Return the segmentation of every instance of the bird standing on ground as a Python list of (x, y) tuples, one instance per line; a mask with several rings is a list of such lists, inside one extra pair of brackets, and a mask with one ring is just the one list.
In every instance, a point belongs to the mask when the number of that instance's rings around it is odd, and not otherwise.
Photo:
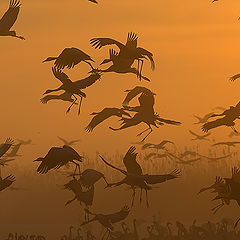
[(65, 145), (62, 147), (52, 147), (44, 158), (40, 157), (33, 161), (41, 162), (41, 163), (37, 169), (37, 172), (43, 174), (47, 173), (49, 170), (53, 169), (57, 169), (71, 162), (71, 163), (75, 164), (76, 167), (74, 173), (75, 174), (78, 168), (80, 173), (80, 167), (78, 162), (82, 162), (83, 157), (78, 154), (72, 147)]
[(17, 19), (20, 9), (21, 4), (20, 1), (16, 0), (10, 0), (10, 2), (9, 7), (7, 11), (0, 20), (0, 36), (8, 36), (15, 37), (20, 39), (25, 40), (25, 38), (21, 36), (18, 36), (15, 31), (10, 31), (10, 30), (15, 23)]

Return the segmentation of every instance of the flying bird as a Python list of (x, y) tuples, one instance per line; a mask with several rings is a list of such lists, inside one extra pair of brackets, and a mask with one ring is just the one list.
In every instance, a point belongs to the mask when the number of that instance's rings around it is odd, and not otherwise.
[(127, 37), (127, 41), (125, 45), (120, 42), (110, 38), (92, 38), (90, 41), (91, 45), (97, 49), (101, 49), (104, 46), (114, 45), (118, 47), (120, 51), (118, 55), (119, 58), (123, 59), (126, 63), (127, 65), (131, 65), (136, 59), (138, 62), (138, 66), (139, 76), (141, 80), (141, 74), (143, 66), (143, 59), (144, 59), (148, 58), (150, 61), (152, 70), (156, 69), (155, 68), (155, 64), (152, 53), (145, 49), (140, 47), (137, 47), (137, 43), (138, 37), (135, 33), (131, 32), (129, 32)]
[(69, 141), (63, 138), (58, 136), (58, 138), (65, 144), (63, 145), (67, 145), (70, 146), (75, 144), (76, 143), (80, 142), (82, 140), (78, 139)]
[(198, 122), (194, 123), (195, 124), (199, 124), (206, 123), (209, 118), (215, 113), (213, 112), (211, 112), (207, 114), (202, 117), (196, 116), (198, 115), (193, 115), (196, 119), (197, 117)]
[(233, 82), (240, 78), (240, 74), (237, 74), (231, 77), (230, 78), (229, 80)]
[[(121, 126), (118, 128), (109, 127), (111, 130), (116, 131), (128, 128), (134, 126), (135, 126), (141, 123), (145, 123), (148, 127), (148, 128), (137, 135), (137, 136), (141, 136), (144, 133), (148, 131), (147, 135), (141, 140), (144, 141), (153, 131), (151, 125), (155, 126), (157, 128), (161, 125), (167, 124), (174, 125), (180, 125), (181, 123), (177, 121), (169, 120), (161, 118), (160, 117), (154, 110), (155, 99), (154, 96), (155, 94), (151, 91), (149, 89), (149, 93), (146, 94), (145, 89), (142, 89), (136, 96), (140, 93), (140, 97), (138, 99), (140, 105), (138, 106), (132, 107), (124, 105), (122, 109), (132, 112), (137, 112), (134, 116), (130, 118), (126, 118), (122, 117), (121, 122), (122, 120)], [(137, 87), (133, 89), (128, 91), (128, 95), (132, 94), (131, 93), (131, 92), (135, 92)]]
[(44, 95), (53, 92), (63, 90), (74, 97), (75, 100), (73, 101), (67, 110), (67, 114), (68, 113), (77, 100), (77, 96), (80, 97), (79, 107), (78, 112), (79, 115), (82, 101), (83, 98), (86, 98), (86, 94), (80, 90), (91, 86), (92, 85), (98, 80), (101, 78), (101, 75), (96, 73), (91, 74), (91, 75), (86, 78), (72, 82), (66, 74), (60, 70), (55, 68), (56, 67), (52, 67), (52, 71), (55, 77), (56, 78), (61, 81), (62, 85), (59, 88), (55, 89), (49, 89), (45, 91)]
[(233, 122), (237, 119), (240, 119), (240, 102), (238, 102), (236, 106), (229, 106), (231, 107), (223, 112), (224, 113), (219, 114), (215, 114), (210, 117), (218, 117), (223, 116), (223, 117), (212, 121), (206, 122), (202, 127), (202, 131), (207, 132), (211, 129), (213, 129), (222, 126), (226, 126), (231, 127), (234, 132), (238, 133), (234, 126), (235, 126), (235, 122)]
[(73, 163), (76, 167), (74, 173), (75, 174), (77, 169), (78, 169), (80, 173), (80, 166), (78, 162), (82, 162), (83, 157), (78, 154), (72, 147), (65, 145), (62, 147), (52, 147), (49, 151), (45, 157), (40, 157), (33, 161), (36, 162), (41, 162), (38, 168), (37, 167), (37, 172), (42, 174), (46, 174), (49, 170), (54, 169), (58, 169), (68, 163)]
[(140, 74), (139, 70), (134, 67), (132, 67), (132, 62), (131, 62), (128, 64), (127, 65), (124, 58), (119, 57), (119, 53), (112, 49), (110, 49), (109, 52), (109, 59), (104, 60), (102, 64), (111, 61), (113, 64), (109, 67), (106, 69), (93, 69), (90, 73), (94, 72), (105, 73), (113, 72), (121, 74), (132, 73), (136, 75), (137, 77), (140, 76), (140, 80), (142, 79), (148, 81), (150, 81), (150, 79), (146, 77), (141, 75)]
[(5, 142), (6, 143), (0, 144), (0, 157), (1, 157), (5, 154), (6, 154), (7, 151), (13, 146), (14, 142), (14, 140), (10, 138), (7, 138)]
[(65, 48), (58, 57), (49, 57), (43, 61), (43, 63), (51, 61), (54, 61), (54, 64), (56, 68), (60, 70), (65, 68), (66, 67), (69, 69), (74, 68), (74, 66), (75, 66), (81, 62), (85, 62), (86, 63), (92, 67), (91, 62), (94, 62), (94, 60), (88, 55), (81, 50), (77, 48), (71, 47), (73, 48)]
[(165, 146), (167, 143), (174, 144), (174, 142), (168, 140), (164, 140), (162, 141), (158, 144), (151, 144), (153, 143), (143, 145), (142, 147), (142, 151), (144, 149), (150, 148), (154, 148), (158, 150), (162, 149), (163, 151), (165, 148)]
[(0, 36), (9, 36), (25, 40), (25, 38), (21, 36), (18, 36), (15, 31), (10, 31), (11, 27), (12, 28), (16, 21), (19, 13), (21, 4), (20, 1), (16, 0), (10, 0), (9, 8), (0, 20)]
[(113, 183), (108, 184), (108, 187), (117, 186), (119, 186), (123, 184), (126, 184), (130, 186), (133, 192), (132, 199), (132, 207), (133, 205), (136, 192), (135, 189), (137, 188), (141, 188), (140, 201), (141, 204), (142, 194), (142, 190), (144, 189), (146, 193), (146, 201), (147, 207), (149, 206), (148, 197), (148, 191), (153, 189), (150, 185), (151, 184), (156, 184), (165, 182), (165, 181), (177, 178), (180, 176), (180, 172), (177, 168), (169, 174), (160, 175), (144, 174), (140, 165), (136, 160), (137, 156), (136, 149), (135, 147), (131, 146), (128, 151), (125, 155), (123, 159), (123, 164), (125, 165), (126, 171), (117, 167), (116, 167), (108, 162), (100, 155), (99, 155), (102, 160), (105, 164), (118, 171), (125, 175), (125, 178), (119, 182)]
[(240, 144), (240, 142), (238, 141), (234, 141), (236, 142), (219, 142), (212, 145), (212, 146), (216, 146), (223, 145), (231, 147), (231, 146), (234, 147), (238, 144)]
[(94, 112), (90, 114), (94, 116), (91, 121), (85, 129), (88, 132), (92, 132), (95, 128), (96, 127), (101, 123), (111, 117), (116, 116), (122, 119), (123, 115), (130, 117), (131, 117), (129, 113), (128, 113), (122, 109), (116, 108), (105, 108), (100, 112)]
[(189, 133), (191, 133), (194, 137), (195, 135), (195, 138), (191, 140), (205, 140), (209, 141), (210, 140), (206, 138), (210, 135), (212, 134), (210, 133), (208, 133), (204, 135), (199, 135), (190, 130), (189, 129)]
[[(72, 98), (72, 94), (68, 92), (64, 92), (64, 93), (59, 95), (55, 95), (51, 94), (47, 95), (40, 99), (41, 103), (46, 104), (50, 101), (55, 100), (59, 100), (68, 102), (72, 102), (70, 103), (74, 102), (74, 100), (76, 99)], [(78, 103), (73, 103), (76, 104)]]
[(0, 191), (2, 191), (7, 188), (11, 186), (16, 179), (15, 178), (13, 175), (10, 175), (5, 178), (0, 177)]

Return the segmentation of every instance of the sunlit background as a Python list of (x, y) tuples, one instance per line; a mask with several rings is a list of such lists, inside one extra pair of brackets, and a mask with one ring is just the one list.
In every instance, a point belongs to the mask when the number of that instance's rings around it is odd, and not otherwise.
[[(144, 124), (118, 132), (112, 132), (108, 126), (119, 127), (119, 122), (115, 119), (109, 120), (100, 125), (90, 134), (83, 130), (91, 120), (90, 112), (100, 111), (105, 107), (120, 107), (126, 94), (124, 91), (139, 85), (148, 87), (157, 94), (155, 108), (161, 117), (181, 121), (183, 126), (165, 126), (155, 129), (147, 140), (155, 143), (168, 139), (175, 142), (178, 150), (192, 144), (189, 129), (201, 134), (200, 125), (194, 125), (193, 114), (204, 115), (217, 106), (227, 107), (237, 104), (239, 100), (240, 82), (230, 83), (229, 77), (240, 72), (239, 57), (240, 23), (237, 19), (240, 15), (240, 2), (236, 0), (220, 0), (212, 4), (210, 0), (171, 0), (167, 1), (153, 0), (99, 0), (98, 6), (85, 0), (43, 0), (39, 1), (23, 0), (18, 20), (14, 27), (18, 34), (25, 37), (26, 41), (8, 37), (0, 37), (1, 69), (0, 93), (1, 111), (1, 142), (5, 141), (6, 137), (32, 139), (34, 144), (24, 147), (21, 152), (23, 156), (2, 171), (3, 176), (11, 173), (17, 176), (16, 186), (25, 186), (29, 190), (19, 192), (7, 191), (1, 193), (0, 198), (2, 226), (1, 223), (0, 235), (5, 237), (6, 233), (21, 230), (27, 232), (45, 232), (50, 236), (59, 236), (62, 228), (76, 223), (84, 214), (77, 202), (66, 208), (63, 204), (71, 198), (71, 194), (63, 191), (58, 185), (65, 183), (68, 179), (52, 173), (47, 176), (33, 175), (37, 165), (31, 161), (40, 156), (44, 156), (52, 146), (63, 145), (56, 136), (61, 136), (70, 139), (81, 139), (80, 143), (74, 147), (78, 152), (89, 156), (89, 166), (96, 166), (119, 180), (121, 175), (105, 167), (96, 156), (96, 151), (110, 157), (117, 152), (124, 154), (132, 143), (141, 140), (136, 135), (147, 127)], [(44, 105), (39, 101), (45, 90), (60, 86), (60, 82), (56, 80), (51, 71), (52, 63), (41, 63), (47, 56), (58, 56), (65, 47), (77, 47), (91, 56), (96, 62), (96, 68), (108, 55), (108, 46), (98, 50), (91, 47), (89, 40), (94, 37), (110, 37), (125, 43), (127, 35), (131, 30), (139, 36), (138, 45), (152, 52), (156, 63), (156, 70), (152, 72), (149, 61), (144, 63), (143, 74), (151, 79), (150, 83), (138, 80), (133, 74), (118, 75), (113, 73), (104, 74), (98, 82), (84, 91), (88, 97), (83, 100), (81, 115), (77, 116), (77, 107), (73, 108), (69, 114), (65, 113), (69, 103), (51, 101)], [(199, 188), (213, 181), (215, 175), (221, 174), (230, 175), (230, 168), (237, 163), (237, 159), (231, 159), (220, 166), (209, 166), (204, 163), (203, 170), (198, 166), (183, 167), (178, 165), (188, 177), (170, 182), (151, 192), (150, 197), (152, 203), (150, 209), (136, 205), (131, 214), (131, 219), (144, 213), (150, 219), (153, 214), (159, 213), (164, 221), (177, 219), (190, 222), (194, 219), (204, 220), (225, 217), (237, 217), (239, 209), (233, 204), (214, 217), (210, 211), (212, 205), (209, 200), (210, 196), (196, 196)], [(123, 189), (103, 190), (103, 182), (97, 187), (94, 211), (116, 211), (123, 205), (129, 202), (131, 193)], [(65, 71), (73, 81), (86, 77), (90, 68), (82, 62), (71, 70)], [(231, 128), (219, 128), (212, 131), (211, 139), (217, 141), (227, 141)], [(176, 165), (168, 163), (163, 168), (151, 169), (156, 173), (170, 172)], [(9, 0), (0, 0), (1, 15), (8, 8)], [(205, 153), (212, 144), (208, 142), (199, 143)], [(115, 202), (112, 197), (120, 194), (119, 202)], [(122, 166), (119, 157), (118, 166)], [(238, 122), (235, 127), (240, 130)]]

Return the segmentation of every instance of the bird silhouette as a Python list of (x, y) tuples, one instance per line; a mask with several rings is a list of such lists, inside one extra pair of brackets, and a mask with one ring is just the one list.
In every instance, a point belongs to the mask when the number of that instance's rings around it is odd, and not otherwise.
[(167, 143), (174, 144), (174, 142), (168, 140), (164, 140), (162, 141), (158, 144), (154, 144), (150, 143), (151, 144), (145, 144), (142, 146), (142, 150), (150, 148), (153, 148), (158, 150), (162, 149), (163, 150), (166, 148), (164, 147)]
[(123, 159), (123, 162), (126, 168), (126, 171), (116, 167), (108, 162), (100, 155), (99, 155), (102, 160), (105, 164), (118, 171), (119, 171), (126, 176), (124, 179), (118, 182), (114, 183), (108, 184), (108, 187), (117, 186), (119, 186), (123, 184), (126, 184), (130, 186), (133, 192), (132, 199), (132, 207), (133, 205), (136, 192), (135, 189), (137, 188), (141, 188), (140, 201), (141, 204), (142, 196), (142, 189), (144, 189), (146, 193), (146, 201), (147, 207), (149, 206), (148, 197), (148, 190), (150, 190), (153, 188), (148, 184), (156, 184), (160, 183), (176, 178), (180, 176), (180, 172), (177, 168), (169, 174), (160, 175), (154, 174), (143, 174), (142, 168), (141, 167), (136, 160), (137, 154), (135, 151), (136, 149), (135, 147), (131, 146), (126, 154)]
[(10, 138), (7, 138), (5, 142), (6, 143), (1, 144), (0, 147), (0, 157), (1, 157), (5, 154), (6, 154), (7, 151), (13, 146), (14, 142), (14, 140)]
[(79, 105), (78, 114), (80, 114), (80, 110), (83, 97), (84, 98), (86, 98), (86, 94), (80, 90), (91, 86), (92, 85), (98, 80), (100, 79), (101, 75), (96, 73), (92, 74), (88, 77), (78, 81), (72, 82), (66, 74), (60, 70), (53, 67), (52, 70), (53, 73), (56, 78), (62, 82), (62, 84), (59, 88), (55, 89), (48, 89), (43, 95), (48, 94), (52, 92), (63, 90), (73, 96), (75, 100), (73, 101), (67, 110), (67, 114), (68, 113), (77, 100), (77, 99), (76, 95), (80, 97), (80, 101)]
[[(159, 117), (159, 116), (154, 110), (154, 106), (155, 102), (154, 95), (155, 95), (151, 90), (147, 95), (144, 89), (141, 91), (136, 95), (140, 94), (140, 96), (138, 99), (140, 105), (135, 107), (125, 106), (124, 104), (123, 109), (131, 112), (136, 112), (136, 114), (131, 118), (126, 118), (122, 117), (121, 122), (122, 120), (121, 127), (117, 128), (110, 127), (111, 130), (116, 131), (128, 128), (134, 126), (135, 126), (143, 122), (144, 123), (148, 126), (148, 128), (137, 135), (137, 136), (141, 136), (145, 132), (149, 131), (146, 135), (142, 140), (143, 141), (151, 134), (153, 130), (151, 126), (152, 125), (158, 128), (158, 125), (170, 124), (173, 125), (180, 125), (181, 123), (176, 121), (164, 119)], [(130, 96), (131, 92), (135, 92), (137, 87), (133, 88), (135, 89), (129, 90), (128, 95), (129, 93)]]
[(222, 126), (226, 126), (231, 127), (234, 132), (238, 133), (234, 126), (235, 126), (235, 122), (233, 122), (237, 119), (240, 119), (240, 101), (235, 107), (233, 106), (229, 106), (231, 107), (223, 112), (224, 113), (219, 114), (215, 114), (210, 117), (214, 117), (223, 116), (225, 117), (208, 122), (205, 123), (202, 127), (202, 131), (207, 132), (211, 129), (216, 128)]
[(240, 144), (240, 142), (238, 141), (234, 141), (236, 142), (219, 142), (212, 145), (212, 146), (216, 146), (223, 145), (231, 147), (231, 146), (234, 147), (238, 144)]
[[(76, 200), (82, 205), (83, 202), (88, 210), (89, 206), (92, 206), (94, 197), (94, 185), (91, 186), (88, 190), (84, 191), (83, 190), (81, 184), (78, 180), (74, 178), (75, 179), (73, 179), (64, 185), (64, 188), (69, 190), (73, 192), (74, 194), (74, 198), (66, 202), (65, 206), (71, 203)], [(85, 217), (86, 218), (87, 218), (86, 214)]]
[(199, 124), (206, 123), (209, 118), (215, 113), (213, 112), (211, 112), (207, 114), (202, 117), (196, 116), (198, 115), (193, 115), (196, 119), (197, 117), (198, 122), (194, 123), (195, 124)]
[(131, 117), (129, 113), (128, 113), (122, 109), (116, 108), (105, 108), (100, 112), (94, 112), (90, 114), (94, 116), (91, 121), (85, 129), (88, 132), (92, 132), (95, 128), (96, 127), (101, 123), (111, 117), (116, 116), (121, 118), (124, 115), (130, 117)]
[(53, 169), (57, 169), (65, 165), (70, 162), (76, 165), (76, 167), (74, 173), (74, 175), (76, 171), (78, 168), (80, 173), (80, 167), (78, 162), (82, 162), (83, 157), (78, 154), (72, 147), (65, 145), (62, 147), (52, 147), (49, 151), (45, 157), (40, 157), (33, 161), (41, 162), (41, 163), (37, 169), (37, 172), (42, 174), (46, 174), (49, 170)]
[(25, 38), (21, 36), (18, 36), (15, 31), (10, 31), (10, 30), (15, 23), (17, 19), (20, 9), (21, 4), (20, 1), (16, 0), (10, 0), (9, 8), (0, 20), (0, 36), (9, 36), (25, 40)]
[[(50, 101), (55, 100), (60, 100), (68, 102), (74, 102), (74, 100), (76, 99), (72, 98), (72, 94), (68, 92), (64, 92), (63, 94), (57, 95), (47, 95), (40, 99), (41, 103), (46, 104)], [(78, 103), (73, 103), (76, 104)]]
[(81, 226), (88, 224), (94, 221), (98, 221), (106, 230), (106, 231), (102, 237), (101, 239), (105, 239), (103, 238), (107, 235), (107, 237), (106, 239), (108, 239), (110, 235), (110, 232), (114, 230), (114, 228), (113, 224), (120, 222), (127, 218), (127, 215), (128, 217), (130, 211), (128, 207), (129, 206), (124, 206), (120, 211), (110, 214), (98, 214), (88, 211), (90, 210), (85, 209), (85, 211), (89, 214), (94, 216), (93, 218), (89, 220), (82, 223)]
[(121, 58), (119, 55), (119, 53), (112, 49), (110, 49), (109, 52), (109, 59), (104, 60), (104, 62), (103, 63), (112, 61), (110, 62), (114, 63), (109, 67), (106, 69), (94, 69), (89, 73), (97, 72), (104, 73), (113, 72), (121, 74), (130, 73), (132, 73), (136, 75), (137, 77), (140, 76), (140, 80), (142, 79), (148, 81), (150, 81), (150, 79), (146, 77), (141, 75), (140, 74), (139, 70), (134, 67), (130, 67), (132, 66), (132, 62), (130, 62), (127, 66), (125, 59)]
[(190, 130), (189, 129), (189, 133), (191, 133), (194, 137), (195, 135), (195, 138), (191, 140), (205, 140), (209, 141), (210, 140), (206, 138), (212, 134), (210, 133), (208, 133), (204, 135), (199, 135)]
[[(235, 200), (238, 204), (239, 207), (240, 205), (240, 169), (236, 167), (232, 168), (232, 174), (231, 178), (224, 178), (217, 176), (214, 184), (208, 187), (201, 189), (199, 193), (201, 193), (207, 190), (214, 189), (213, 193), (217, 193), (217, 196), (212, 200), (221, 200), (221, 204), (211, 209), (212, 210), (214, 214), (225, 205), (229, 205), (231, 201), (231, 200)], [(239, 218), (235, 225), (236, 226), (237, 224), (240, 219)]]
[(93, 3), (94, 3), (98, 4), (99, 3), (95, 0), (87, 0), (89, 1)]
[(0, 191), (2, 191), (7, 188), (11, 186), (16, 179), (15, 178), (13, 175), (10, 175), (5, 178), (0, 177)]
[(67, 145), (70, 146), (75, 144), (76, 143), (80, 142), (82, 140), (78, 139), (69, 141), (63, 138), (58, 136), (58, 138), (65, 144), (63, 145)]
[(118, 41), (115, 40), (110, 38), (92, 38), (90, 41), (91, 45), (97, 49), (101, 49), (103, 46), (112, 45), (116, 45), (120, 50), (119, 54), (119, 58), (123, 59), (123, 60), (126, 64), (127, 65), (132, 65), (132, 64), (136, 59), (138, 62), (138, 66), (139, 76), (141, 80), (141, 74), (143, 66), (143, 59), (144, 59), (148, 58), (150, 61), (152, 70), (156, 69), (155, 68), (155, 63), (153, 59), (153, 54), (145, 49), (140, 47), (137, 47), (137, 42), (138, 38), (136, 34), (132, 32), (128, 32), (127, 40), (126, 44), (123, 44)]
[(58, 57), (49, 57), (43, 61), (43, 63), (51, 61), (54, 61), (54, 64), (57, 69), (64, 69), (66, 66), (68, 69), (75, 68), (73, 67), (83, 61), (92, 67), (90, 62), (94, 62), (94, 60), (88, 55), (81, 50), (77, 48), (71, 47), (73, 48), (65, 48)]
[(103, 180), (105, 181), (107, 185), (108, 183), (104, 174), (94, 169), (85, 169), (82, 173), (78, 174), (76, 174), (76, 176), (79, 175), (80, 177), (78, 181), (82, 184), (81, 185), (87, 188), (89, 188), (101, 179), (105, 179)]
[(230, 78), (229, 80), (233, 82), (240, 78), (240, 74), (237, 74), (231, 77)]
[(17, 154), (19, 150), (22, 145), (22, 143), (17, 143), (19, 144), (15, 144), (12, 149), (9, 153), (6, 153), (6, 157), (12, 157), (23, 156), (18, 154)]

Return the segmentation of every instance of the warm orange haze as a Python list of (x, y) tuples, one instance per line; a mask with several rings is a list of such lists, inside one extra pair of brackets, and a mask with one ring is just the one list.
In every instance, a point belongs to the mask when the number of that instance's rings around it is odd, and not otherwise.
[[(1, 210), (0, 239), (23, 240), (26, 235), (35, 235), (47, 239), (63, 239), (67, 240), (88, 239), (120, 239), (211, 239), (223, 236), (227, 239), (240, 239), (240, 225), (236, 223), (240, 215), (240, 177), (239, 164), (240, 130), (239, 81), (240, 2), (236, 0), (223, 1), (197, 0), (170, 1), (154, 0), (47, 0), (38, 1), (24, 0), (0, 0), (0, 11), (1, 92), (0, 97), (1, 107), (0, 170), (0, 200)], [(70, 225), (74, 235), (68, 235)], [(214, 184), (208, 193), (205, 188)], [(80, 205), (80, 194), (84, 203)]]

